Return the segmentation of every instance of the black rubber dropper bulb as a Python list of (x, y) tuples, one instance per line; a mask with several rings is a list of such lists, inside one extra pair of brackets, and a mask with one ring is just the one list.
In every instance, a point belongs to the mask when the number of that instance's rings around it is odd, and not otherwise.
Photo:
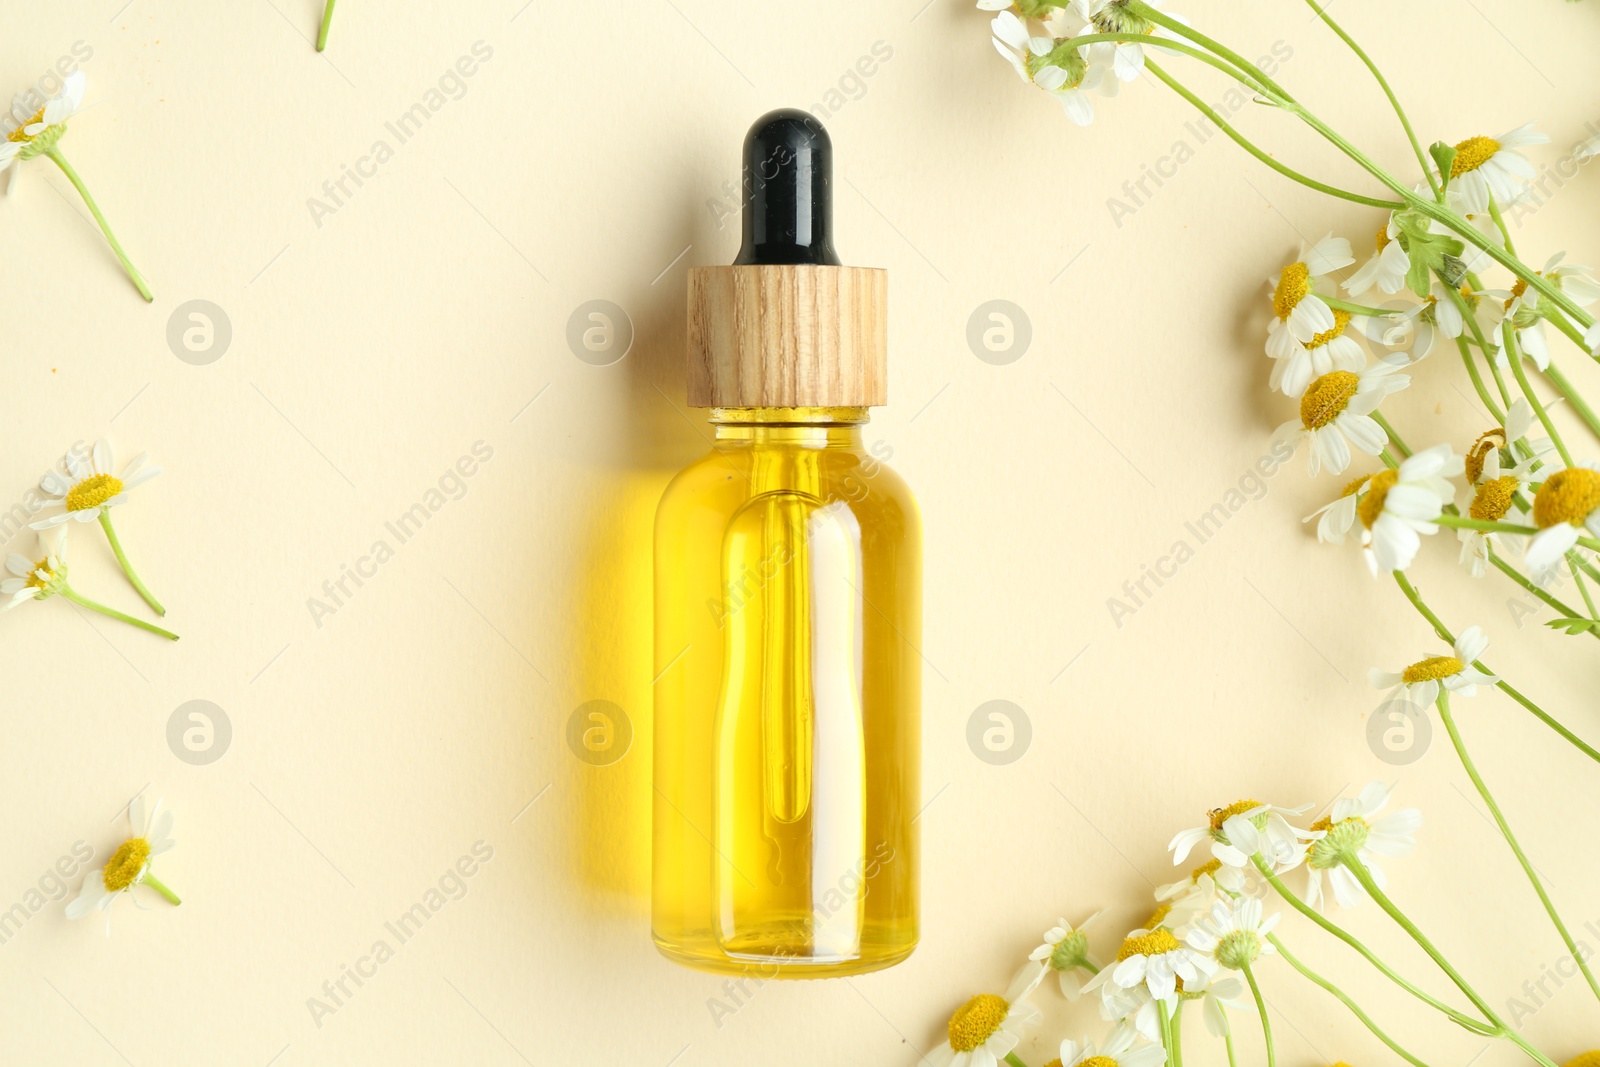
[(742, 214), (743, 241), (734, 265), (770, 265), (793, 264), (842, 265), (832, 244), (832, 143), (822, 124), (812, 114), (796, 109), (780, 109), (765, 114), (751, 127), (745, 139), (743, 181), (746, 200)]

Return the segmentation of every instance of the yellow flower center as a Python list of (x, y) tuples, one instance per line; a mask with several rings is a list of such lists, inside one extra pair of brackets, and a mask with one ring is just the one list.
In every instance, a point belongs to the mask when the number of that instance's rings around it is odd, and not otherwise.
[(1352, 313), (1339, 309), (1334, 309), (1333, 313), (1336, 325), (1328, 330), (1315, 334), (1312, 340), (1306, 344), (1306, 349), (1315, 349), (1326, 345), (1333, 340), (1343, 335), (1352, 318)]
[(1301, 399), (1301, 416), (1304, 427), (1309, 430), (1321, 429), (1330, 423), (1345, 410), (1359, 387), (1360, 380), (1357, 374), (1347, 371), (1333, 371), (1318, 378), (1309, 387)]
[(1518, 487), (1517, 477), (1507, 475), (1484, 483), (1478, 487), (1469, 509), (1470, 518), (1487, 521), (1498, 521), (1507, 514), (1513, 502), (1513, 497)]
[(1102, 1055), (1096, 1055), (1080, 1061), (1078, 1067), (1120, 1067), (1113, 1058)]
[(1600, 507), (1600, 473), (1584, 468), (1569, 468), (1552, 473), (1542, 484), (1535, 498), (1533, 513), (1536, 524), (1541, 530), (1565, 522), (1580, 527), (1595, 508)]
[(1273, 298), (1274, 311), (1280, 320), (1287, 320), (1299, 302), (1312, 292), (1312, 283), (1309, 268), (1304, 262), (1296, 262), (1284, 268), (1274, 291)]
[(1566, 1063), (1563, 1067), (1600, 1067), (1600, 1050), (1591, 1050), (1581, 1054)]
[(1172, 910), (1172, 905), (1164, 903), (1157, 906), (1147, 919), (1143, 927), (1152, 930), (1159, 928)]
[(1364, 526), (1368, 529), (1372, 528), (1382, 513), (1388, 492), (1398, 482), (1398, 471), (1391, 468), (1379, 472), (1371, 477), (1367, 494), (1357, 503), (1357, 514)]
[(95, 474), (74, 485), (66, 494), (65, 505), (68, 511), (78, 511), (97, 507), (123, 491), (123, 482), (110, 474)]
[(142, 872), (149, 858), (150, 846), (147, 840), (141, 837), (127, 839), (119, 848), (103, 870), (103, 881), (106, 889), (111, 892), (119, 892), (130, 887)]
[(968, 1002), (953, 1013), (948, 1024), (948, 1036), (951, 1048), (957, 1052), (970, 1052), (984, 1044), (999, 1029), (1009, 1012), (1009, 1003), (1001, 996), (990, 994), (981, 994), (971, 998)]
[(1519, 278), (1512, 287), (1510, 298), (1504, 301), (1503, 308), (1508, 312), (1511, 308), (1513, 303), (1524, 295), (1528, 287), (1528, 282), (1524, 279)]
[(1117, 958), (1119, 962), (1135, 955), (1155, 956), (1179, 949), (1180, 944), (1173, 933), (1165, 928), (1157, 928), (1145, 934), (1125, 939), (1118, 952)]
[(43, 121), (44, 109), (40, 108), (29, 120), (10, 132), (7, 139), (12, 142), (25, 143), (34, 139), (25, 132), (26, 127)]
[(1259, 801), (1252, 799), (1241, 799), (1225, 807), (1214, 809), (1208, 813), (1210, 829), (1215, 832), (1220, 832), (1225, 822), (1231, 817), (1245, 813), (1261, 806)]
[(1062, 1061), (1059, 1057), (1047, 1062), (1042, 1067), (1064, 1067)]
[(1506, 440), (1504, 429), (1497, 427), (1480, 435), (1465, 458), (1465, 469), (1469, 482), (1476, 483), (1482, 475), (1485, 461), (1489, 453), (1505, 444)]
[(1437, 681), (1462, 672), (1466, 667), (1461, 660), (1452, 656), (1438, 656), (1419, 661), (1406, 668), (1402, 676), (1402, 681), (1407, 684), (1414, 684), (1426, 681)]
[(1383, 226), (1378, 229), (1375, 240), (1376, 250), (1381, 253), (1391, 242), (1391, 239), (1387, 233), (1387, 226)]
[(46, 587), (48, 579), (52, 576), (49, 566), (49, 561), (47, 557), (36, 562), (26, 579), (26, 586), (42, 589)]
[(1456, 152), (1451, 169), (1451, 177), (1455, 178), (1477, 169), (1502, 148), (1499, 142), (1486, 136), (1474, 136), (1455, 145)]
[(1333, 824), (1330, 816), (1323, 816), (1311, 824), (1310, 830), (1327, 832), (1332, 829)]
[(1363, 475), (1349, 482), (1340, 493), (1340, 498), (1343, 499), (1355, 494), (1362, 490), (1370, 479), (1372, 475)]
[(1213, 859), (1199, 866), (1192, 871), (1190, 876), (1192, 880), (1198, 881), (1201, 876), (1208, 875), (1215, 875), (1222, 865), (1222, 860), (1214, 858)]

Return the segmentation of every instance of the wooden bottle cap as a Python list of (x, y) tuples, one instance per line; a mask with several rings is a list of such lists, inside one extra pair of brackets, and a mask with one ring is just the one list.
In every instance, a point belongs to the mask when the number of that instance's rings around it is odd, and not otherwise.
[(887, 403), (887, 273), (884, 269), (814, 264), (754, 264), (692, 268), (688, 285), (688, 405), (696, 407), (784, 407), (881, 406)]

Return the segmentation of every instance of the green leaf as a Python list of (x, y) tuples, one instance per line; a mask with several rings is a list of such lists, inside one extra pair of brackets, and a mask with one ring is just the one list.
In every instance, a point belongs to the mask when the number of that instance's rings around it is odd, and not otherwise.
[(1439, 140), (1430, 145), (1429, 152), (1438, 166), (1442, 181), (1447, 186), (1452, 173), (1453, 163), (1457, 153), (1455, 148)]
[(1564, 629), (1568, 635), (1575, 635), (1591, 631), (1596, 627), (1596, 620), (1585, 618), (1560, 618), (1547, 621), (1545, 625), (1555, 629)]

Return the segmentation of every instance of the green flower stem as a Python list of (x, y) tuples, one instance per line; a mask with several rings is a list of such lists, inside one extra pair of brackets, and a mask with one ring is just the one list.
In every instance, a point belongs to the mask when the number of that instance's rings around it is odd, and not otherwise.
[(114, 609), (107, 607), (82, 596), (69, 586), (63, 585), (60, 590), (61, 594), (69, 600), (82, 606), (165, 638), (175, 641), (179, 639), (178, 635), (162, 628), (132, 617)]
[(140, 595), (158, 616), (165, 616), (166, 609), (155, 599), (137, 575), (129, 562), (113, 527), (109, 509), (101, 508), (99, 515), (99, 522), (126, 577)]
[(336, 0), (327, 0), (316, 44), (316, 49), (319, 53), (325, 50), (330, 26), (335, 7)]
[(1328, 296), (1318, 293), (1319, 298), (1330, 307), (1363, 316), (1385, 318), (1396, 314), (1393, 310), (1381, 309)]
[(1503, 426), (1505, 419), (1505, 413), (1495, 402), (1489, 393), (1472, 353), (1469, 345), (1465, 339), (1458, 337), (1456, 341), (1465, 367), (1479, 398), (1496, 422)]
[(1510, 230), (1502, 216), (1500, 208), (1494, 196), (1490, 194), (1489, 201), (1489, 213), (1498, 228), (1503, 240), (1506, 251), (1512, 255), (1517, 255)]
[(1275, 1049), (1267, 1009), (1257, 981), (1249, 964), (1244, 962), (1242, 969), (1254, 997), (1261, 1023), (1266, 1051), (1267, 1067), (1275, 1067)]
[[(1564, 618), (1575, 618), (1579, 616), (1576, 610), (1541, 588), (1509, 564), (1490, 547), (1489, 552), (1489, 559), (1492, 564), (1515, 583), (1529, 593), (1557, 612)], [(1592, 629), (1584, 631), (1599, 640), (1600, 633)]]
[(1534, 867), (1528, 859), (1466, 749), (1450, 708), (1448, 693), (1441, 689), (1438, 700), (1439, 714), (1463, 767), (1490, 811), (1497, 826), (1519, 863), (1570, 954), (1583, 974), (1594, 995), (1600, 999), (1600, 987), (1585, 960), (1586, 954), (1580, 951), (1557, 911)]
[(1541, 306), (1539, 310), (1545, 319), (1556, 326), (1558, 330), (1567, 336), (1579, 349), (1587, 354), (1593, 355), (1589, 345), (1585, 340), (1583, 331), (1574, 326), (1560, 311)]
[(1565, 376), (1553, 359), (1543, 372), (1545, 376), (1564, 398), (1595, 436), (1600, 439), (1600, 418), (1579, 392)]
[(1404, 457), (1408, 458), (1413, 454), (1411, 450), (1379, 411), (1375, 410), (1371, 414), (1371, 418), (1384, 430), (1390, 440)]
[(1552, 302), (1586, 328), (1593, 324), (1593, 319), (1535, 270), (1493, 243), (1466, 220), (1449, 208), (1410, 194), (1407, 199), (1422, 213), (1444, 224), (1468, 243), (1474, 245)]
[(1406, 113), (1388, 82), (1377, 66), (1351, 36), (1329, 16), (1317, 0), (1307, 0), (1309, 5), (1329, 28), (1352, 50), (1368, 69), (1388, 99), (1405, 132), (1411, 146), (1436, 200), (1441, 199), (1444, 191), (1434, 173), (1433, 165), (1420, 144)]
[(1402, 1047), (1388, 1035), (1346, 994), (1330, 981), (1310, 969), (1295, 957), (1275, 934), (1268, 934), (1267, 939), (1284, 959), (1300, 974), (1331, 994), (1347, 1007), (1367, 1028), (1393, 1051), (1415, 1067), (1429, 1067), (1425, 1063)]
[(182, 903), (179, 896), (152, 874), (146, 873), (140, 884), (146, 885), (154, 889), (172, 904), (176, 906)]
[(1229, 1067), (1237, 1067), (1233, 1042), (1230, 1028), (1223, 1033), (1228, 1059)]
[(1166, 1009), (1165, 1003), (1161, 1001), (1155, 1001), (1158, 1017), (1158, 1028), (1161, 1046), (1167, 1054), (1167, 1059), (1170, 1063), (1172, 1048), (1172, 1033), (1171, 1022)]
[[(1600, 752), (1579, 738), (1558, 721), (1508, 683), (1502, 679), (1495, 683), (1496, 687), (1590, 758), (1600, 764)], [(1408, 600), (1431, 625), (1440, 639), (1452, 645), (1456, 639), (1439, 618), (1422, 600), (1420, 596), (1402, 572), (1394, 571), (1393, 576)], [(1485, 673), (1494, 673), (1483, 661), (1479, 660), (1473, 664)]]
[[(1307, 187), (1330, 196), (1365, 205), (1395, 210), (1401, 208), (1402, 204), (1370, 197), (1331, 186), (1311, 178), (1281, 163), (1251, 142), (1236, 130), (1212, 108), (1147, 56), (1146, 68), (1186, 100), (1232, 140), (1271, 169)], [(1097, 39), (1118, 39), (1149, 40), (1141, 35), (1118, 35), (1087, 35), (1074, 41), (1093, 41)], [(1178, 46), (1177, 51), (1192, 54), (1190, 50)], [(1164, 43), (1162, 47), (1173, 47)]]
[(1600, 614), (1597, 614), (1595, 603), (1587, 587), (1579, 560), (1575, 552), (1569, 552), (1567, 559), (1570, 571), (1577, 587), (1586, 605), (1591, 619), (1600, 620)]
[(1494, 353), (1472, 309), (1457, 287), (1444, 283), (1441, 278), (1442, 288), (1448, 293), (1478, 345), (1494, 376), (1503, 401), (1508, 409), (1511, 402), (1509, 392), (1494, 360)]
[(1434, 961), (1457, 986), (1494, 1025), (1498, 1036), (1503, 1036), (1519, 1046), (1531, 1058), (1545, 1067), (1557, 1067), (1553, 1061), (1535, 1048), (1502, 1021), (1492, 1008), (1455, 969), (1419, 928), (1401, 911), (1376, 883), (1367, 868), (1353, 854), (1342, 857), (1342, 862), (1372, 898)]
[(1534, 527), (1491, 520), (1482, 520), (1443, 513), (1436, 521), (1440, 524), (1452, 528), (1469, 529), (1487, 532), (1507, 533), (1528, 536), (1535, 535), (1540, 531)]
[[(1191, 41), (1225, 61), (1238, 72), (1243, 73), (1289, 105), (1295, 103), (1293, 96), (1263, 71), (1242, 56), (1192, 27), (1173, 19), (1139, 0), (1128, 0), (1127, 9), (1130, 13), (1162, 27), (1181, 38)], [(1159, 47), (1168, 47), (1170, 42), (1162, 41)], [(1147, 35), (1144, 40), (1147, 44), (1151, 41)]]
[(1182, 1041), (1181, 1020), (1185, 1001), (1180, 997), (1173, 1011), (1170, 1023), (1171, 1046), (1168, 1067), (1182, 1067), (1183, 1063), (1181, 1041)]
[(1494, 358), (1492, 351), (1484, 350), (1484, 358), (1496, 383), (1497, 387), (1508, 410), (1512, 402), (1510, 393), (1499, 365)]
[(129, 259), (81, 178), (61, 153), (58, 147), (53, 146), (44, 153), (59, 167), (79, 193), (129, 277), (146, 302), (153, 302), (153, 295), (142, 276)]
[(1322, 915), (1292, 892), (1260, 857), (1252, 857), (1256, 868), (1283, 899), (1299, 912), (1324, 930), (1353, 949), (1377, 970), (1413, 996), (1437, 1010), (1465, 1029), (1483, 1036), (1492, 1035), (1493, 1029), (1488, 1024), (1473, 1018), (1430, 995), (1394, 971), (1353, 935)]
[(1517, 342), (1514, 326), (1509, 320), (1502, 323), (1503, 348), (1517, 383), (1567, 466), (1572, 467), (1575, 463), (1564, 442), (1530, 383), (1523, 365), (1523, 355)]

